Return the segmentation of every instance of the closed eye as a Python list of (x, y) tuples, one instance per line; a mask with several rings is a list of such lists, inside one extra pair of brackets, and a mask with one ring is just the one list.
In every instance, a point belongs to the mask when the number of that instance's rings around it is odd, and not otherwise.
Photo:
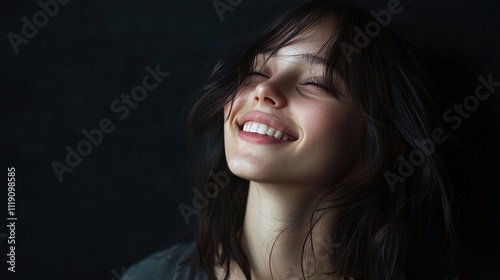
[[(334, 96), (337, 96), (337, 92), (332, 88), (322, 83), (315, 79), (311, 79), (311, 80), (306, 81), (303, 83), (301, 83), (301, 85), (306, 86), (311, 86), (315, 88), (315, 90), (319, 90)], [(251, 82), (255, 81), (255, 79), (266, 78), (264, 79), (269, 79), (270, 77), (263, 73), (255, 70), (250, 70), (246, 77), (250, 80), (248, 81)]]
[(255, 85), (269, 79), (269, 77), (261, 72), (256, 71), (252, 70), (247, 75), (245, 79), (247, 85), (251, 85), (249, 84)]
[(256, 71), (250, 71), (248, 74), (248, 76), (256, 75), (266, 77), (268, 78), (268, 76), (260, 72)]
[(330, 90), (324, 85), (319, 83), (311, 82), (305, 82), (307, 83), (303, 83), (303, 85), (312, 85), (320, 88), (326, 90)]
[(322, 83), (316, 80), (310, 80), (312, 81), (307, 81), (301, 84), (304, 85), (310, 85), (314, 87), (318, 88), (329, 93), (334, 94), (334, 89), (333, 89)]

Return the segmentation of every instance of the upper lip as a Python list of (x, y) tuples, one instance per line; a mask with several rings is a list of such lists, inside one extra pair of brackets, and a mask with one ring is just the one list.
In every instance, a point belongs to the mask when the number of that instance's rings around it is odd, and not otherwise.
[(237, 121), (238, 125), (241, 129), (246, 122), (251, 121), (261, 123), (275, 128), (280, 130), (285, 133), (290, 135), (296, 139), (298, 139), (298, 135), (294, 132), (289, 129), (280, 119), (272, 115), (257, 111), (250, 111), (246, 113)]

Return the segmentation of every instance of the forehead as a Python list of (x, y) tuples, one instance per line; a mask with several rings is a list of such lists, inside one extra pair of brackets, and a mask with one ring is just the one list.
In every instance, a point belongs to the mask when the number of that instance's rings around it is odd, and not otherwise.
[(325, 22), (322, 24), (318, 24), (307, 29), (302, 32), (293, 39), (292, 43), (282, 48), (278, 51), (278, 55), (287, 55), (308, 54), (315, 55), (319, 57), (327, 57), (327, 52), (335, 39), (335, 33), (332, 26), (327, 26)]
[(300, 49), (296, 49), (292, 50), (283, 48), (282, 51), (272, 55), (268, 54), (261, 54), (256, 57), (254, 61), (255, 64), (260, 65), (267, 64), (269, 60), (282, 61), (289, 63), (307, 65), (316, 69), (323, 69), (326, 67), (327, 63), (326, 59), (314, 53), (309, 53), (300, 51)]
[(298, 62), (325, 65), (326, 63), (326, 59), (330, 50), (336, 39), (336, 30), (333, 21), (324, 21), (310, 26), (303, 30), (289, 41), (277, 50), (275, 49), (268, 51), (257, 56), (259, 60), (272, 57), (284, 59), (291, 59)]

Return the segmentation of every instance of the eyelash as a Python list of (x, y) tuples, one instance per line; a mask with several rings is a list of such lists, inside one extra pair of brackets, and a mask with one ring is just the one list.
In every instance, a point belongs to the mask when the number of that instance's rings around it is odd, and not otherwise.
[[(333, 90), (332, 90), (325, 85), (321, 83), (317, 80), (313, 79), (314, 80), (310, 80), (303, 83), (300, 85), (312, 85), (320, 88), (328, 92), (333, 92)], [(260, 72), (253, 70), (248, 73), (249, 76), (253, 75), (257, 75), (269, 78), (268, 76)]]
[(331, 92), (331, 89), (330, 89), (325, 85), (316, 80), (312, 80), (308, 81), (302, 84), (305, 85), (313, 85), (318, 87), (326, 91)]
[(250, 76), (251, 75), (258, 75), (262, 76), (267, 77), (267, 76), (260, 72), (256, 71), (251, 71), (247, 74)]

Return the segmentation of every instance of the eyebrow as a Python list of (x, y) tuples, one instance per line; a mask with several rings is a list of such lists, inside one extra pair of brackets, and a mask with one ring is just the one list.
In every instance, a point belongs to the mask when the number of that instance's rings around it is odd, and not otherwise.
[[(324, 58), (316, 55), (316, 54), (309, 53), (307, 54), (303, 54), (285, 55), (281, 55), (275, 54), (270, 57), (297, 57), (298, 62), (307, 62), (313, 64), (320, 64), (324, 66), (328, 65), (327, 64), (327, 60)], [(269, 53), (263, 53), (260, 55), (264, 55), (264, 57), (268, 57)]]

